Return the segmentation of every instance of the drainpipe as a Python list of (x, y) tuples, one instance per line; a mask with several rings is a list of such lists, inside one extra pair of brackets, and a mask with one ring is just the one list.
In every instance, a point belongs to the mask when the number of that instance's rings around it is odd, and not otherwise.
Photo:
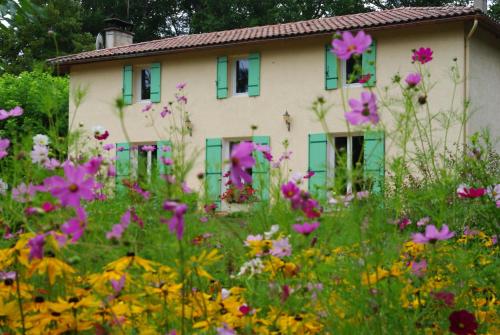
[[(469, 55), (470, 49), (469, 42), (472, 37), (476, 31), (478, 26), (478, 20), (479, 19), (475, 18), (472, 27), (464, 40), (464, 103), (469, 100), (469, 77), (470, 79), (469, 72)], [(464, 150), (467, 143), (467, 125), (468, 121), (465, 121), (463, 127), (463, 138)]]

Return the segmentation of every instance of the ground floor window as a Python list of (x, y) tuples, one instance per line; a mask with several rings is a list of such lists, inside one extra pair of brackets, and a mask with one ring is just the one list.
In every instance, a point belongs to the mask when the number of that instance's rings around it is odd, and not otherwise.
[[(255, 196), (255, 191), (253, 187), (252, 183), (244, 184), (241, 190), (233, 186), (230, 180), (229, 176), (229, 172), (231, 159), (231, 155), (234, 150), (239, 143), (246, 141), (251, 141), (251, 138), (241, 138), (239, 139), (230, 139), (223, 142), (223, 156), (224, 160), (228, 162), (226, 168), (226, 172), (224, 175), (222, 188), (223, 192), (221, 199), (230, 204), (239, 203), (247, 203), (254, 200)], [(251, 177), (253, 173), (252, 168), (245, 170)]]
[(131, 147), (130, 157), (131, 159), (131, 177), (136, 180), (140, 183), (150, 183), (155, 175), (156, 177), (157, 165), (157, 149), (156, 145), (148, 144), (138, 144)]
[(327, 159), (328, 163), (327, 170), (327, 179), (329, 182), (328, 188), (342, 194), (362, 190), (363, 186), (363, 168), (364, 160), (363, 149), (364, 137), (360, 135), (347, 136), (345, 135), (331, 135), (327, 148)]

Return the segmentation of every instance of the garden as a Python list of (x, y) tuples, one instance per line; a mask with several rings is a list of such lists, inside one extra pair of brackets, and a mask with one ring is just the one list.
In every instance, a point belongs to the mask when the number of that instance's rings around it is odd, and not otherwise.
[[(0, 331), (4, 334), (342, 334), (499, 334), (500, 330), (498, 292), (500, 183), (499, 157), (487, 131), (469, 136), (465, 145), (458, 139), (438, 143), (433, 138), (436, 120), (441, 120), (440, 131), (463, 125), (467, 118), (467, 104), (447, 111), (434, 111), (429, 97), (434, 83), (426, 65), (433, 60), (432, 50), (424, 47), (408, 52), (408, 61), (414, 63), (414, 73), (394, 74), (393, 86), (399, 92), (396, 100), (374, 89), (365, 90), (359, 98), (343, 98), (347, 129), (383, 130), (401, 149), (401, 153), (387, 160), (386, 177), (363, 181), (358, 188), (346, 193), (345, 185), (333, 183), (324, 192), (306, 191), (310, 171), (288, 171), (287, 162), (293, 154), (284, 142), (282, 156), (272, 157), (269, 147), (249, 142), (238, 143), (232, 152), (225, 180), (230, 187), (223, 197), (245, 206), (245, 210), (222, 212), (208, 196), (203, 173), (198, 175), (199, 184), (189, 185), (184, 182), (192, 170), (196, 150), (185, 144), (188, 131), (179, 118), (190, 109), (184, 91), (187, 84), (180, 84), (173, 103), (160, 111), (146, 107), (143, 114), (160, 112), (170, 145), (165, 147), (160, 176), (138, 180), (116, 178), (115, 144), (103, 144), (110, 133), (98, 126), (90, 134), (83, 130), (61, 137), (69, 120), (54, 118), (54, 110), (67, 103), (57, 85), (64, 87), (63, 78), (41, 80), (52, 85), (30, 86), (29, 94), (42, 90), (45, 102), (18, 107), (14, 91), (10, 103), (0, 109), (0, 265)], [(347, 32), (334, 37), (331, 50), (341, 59), (357, 58), (372, 44), (370, 35), (360, 32), (354, 36)], [(270, 200), (265, 202), (253, 191), (251, 169), (263, 163), (272, 165)], [(329, 133), (326, 119), (331, 103), (320, 97), (313, 101), (310, 112)], [(23, 120), (30, 107), (39, 111), (49, 127), (43, 129)], [(346, 180), (363, 179), (363, 168), (343, 171)], [(449, 77), (458, 85), (463, 78), (453, 65)], [(117, 98), (115, 109), (123, 116), (123, 101)], [(397, 121), (391, 127), (383, 122), (389, 115)], [(14, 87), (14, 81), (1, 84), (5, 88)], [(24, 86), (39, 81), (26, 79)], [(85, 91), (76, 97), (84, 99)]]

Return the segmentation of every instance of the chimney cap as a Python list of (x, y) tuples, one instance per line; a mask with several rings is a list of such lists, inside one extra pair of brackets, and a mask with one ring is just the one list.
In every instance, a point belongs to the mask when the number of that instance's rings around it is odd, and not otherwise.
[(105, 26), (106, 24), (105, 30), (117, 29), (122, 31), (131, 32), (133, 28), (133, 24), (130, 22), (122, 20), (118, 18), (112, 17), (114, 18), (107, 18), (104, 20)]

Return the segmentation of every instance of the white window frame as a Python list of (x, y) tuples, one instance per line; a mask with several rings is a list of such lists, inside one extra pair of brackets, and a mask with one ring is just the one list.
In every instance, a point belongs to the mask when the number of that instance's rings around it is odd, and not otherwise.
[[(342, 81), (342, 84), (344, 88), (362, 88), (364, 84), (360, 83), (347, 83), (347, 60), (341, 60)], [(361, 57), (361, 62), (362, 60), (362, 55)]]
[(135, 84), (136, 102), (146, 104), (151, 102), (151, 91), (150, 94), (150, 99), (142, 99), (142, 70), (149, 70), (150, 72), (150, 77), (151, 75), (151, 65), (149, 64), (143, 64), (145, 65), (140, 65), (135, 68), (137, 75), (135, 77)]
[[(137, 143), (130, 145), (136, 148), (130, 148), (130, 153), (131, 177), (136, 181), (138, 177), (138, 170), (139, 160), (138, 162), (139, 154), (139, 150), (141, 150), (141, 147), (147, 145), (156, 145), (156, 143), (142, 143), (138, 144)], [(147, 164), (146, 169), (148, 182), (151, 182), (151, 177), (153, 172), (152, 169), (152, 165), (153, 159), (156, 159), (156, 157), (153, 157), (153, 152), (147, 150)], [(154, 152), (157, 153), (157, 151)], [(158, 146), (157, 149), (158, 151)]]
[(347, 139), (347, 171), (348, 175), (346, 189), (346, 193), (352, 193), (352, 176), (353, 164), (352, 159), (353, 141), (353, 137), (363, 137), (364, 140), (364, 135), (356, 133), (354, 134), (338, 133), (328, 135), (327, 148), (327, 181), (335, 181), (335, 168), (336, 164), (335, 145), (335, 139), (339, 137), (346, 137)]
[(232, 69), (231, 80), (232, 78), (232, 95), (235, 96), (243, 97), (248, 96), (248, 90), (249, 92), (248, 83), (247, 86), (247, 92), (239, 93), (236, 92), (237, 86), (237, 77), (236, 79), (237, 73), (237, 65), (238, 61), (245, 60), (247, 61), (248, 65), (248, 73), (249, 71), (249, 60), (248, 56), (241, 56), (243, 57), (238, 57), (233, 60)]

